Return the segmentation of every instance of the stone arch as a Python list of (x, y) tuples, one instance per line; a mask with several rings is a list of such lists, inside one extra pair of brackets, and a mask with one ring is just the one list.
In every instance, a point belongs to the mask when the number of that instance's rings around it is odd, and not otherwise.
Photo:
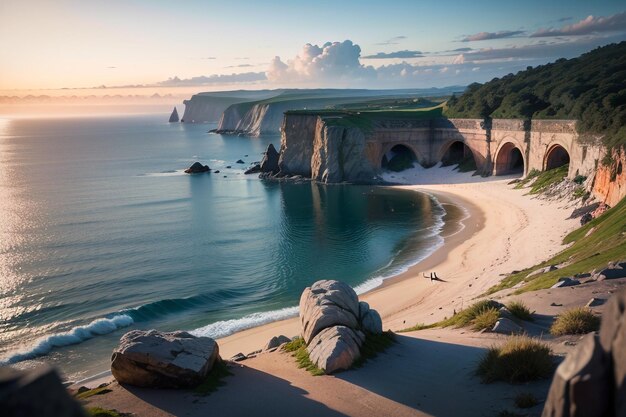
[(481, 164), (481, 159), (477, 156), (475, 151), (463, 140), (453, 140), (443, 145), (440, 150), (437, 160), (442, 162), (443, 166), (458, 164), (465, 165), (468, 171), (476, 171)]
[(398, 156), (402, 159), (406, 161), (415, 162), (420, 162), (418, 154), (413, 147), (407, 144), (403, 143), (390, 143), (383, 147), (383, 151), (380, 160), (380, 165), (381, 169), (387, 169), (389, 163), (393, 159)]
[(560, 144), (556, 143), (549, 147), (546, 153), (544, 158), (543, 169), (548, 170), (556, 168), (569, 164), (570, 160), (570, 155), (566, 148)]
[(505, 141), (500, 147), (496, 154), (494, 162), (494, 175), (524, 174), (525, 172), (526, 162), (520, 146), (510, 141)]

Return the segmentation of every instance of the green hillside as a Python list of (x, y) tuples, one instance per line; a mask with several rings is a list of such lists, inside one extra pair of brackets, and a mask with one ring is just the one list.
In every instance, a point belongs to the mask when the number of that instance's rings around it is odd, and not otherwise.
[(573, 59), (560, 59), (553, 63), (527, 69), (501, 78), (496, 78), (482, 85), (477, 83), (471, 84), (463, 94), (448, 101), (445, 113), (446, 117), (493, 118), (577, 119), (579, 132), (584, 137), (602, 133), (607, 148), (626, 144), (626, 41), (598, 48)]

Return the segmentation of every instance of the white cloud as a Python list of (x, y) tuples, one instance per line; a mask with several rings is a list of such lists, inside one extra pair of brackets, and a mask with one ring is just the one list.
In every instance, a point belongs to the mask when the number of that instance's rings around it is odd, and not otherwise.
[(341, 42), (328, 42), (321, 46), (306, 44), (298, 55), (284, 63), (280, 57), (275, 57), (267, 71), (268, 80), (275, 83), (286, 82), (290, 83), (297, 82), (329, 82), (333, 83), (369, 79), (376, 77), (376, 72), (374, 68), (360, 63), (361, 48), (349, 40)]
[(574, 24), (564, 26), (559, 29), (540, 29), (529, 37), (569, 36), (585, 35), (594, 33), (624, 31), (626, 30), (626, 12), (622, 12), (606, 17), (595, 17), (591, 15), (584, 19)]

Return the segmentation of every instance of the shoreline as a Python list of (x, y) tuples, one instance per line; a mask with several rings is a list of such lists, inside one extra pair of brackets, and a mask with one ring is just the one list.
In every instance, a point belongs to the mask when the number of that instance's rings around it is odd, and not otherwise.
[[(423, 259), (409, 265), (406, 270), (382, 279), (381, 283), (375, 287), (367, 290), (359, 295), (359, 299), (366, 299), (367, 295), (379, 289), (392, 285), (398, 281), (406, 279), (413, 274), (413, 270), (419, 267), (437, 264), (446, 256), (447, 252), (478, 231), (484, 222), (484, 214), (473, 204), (469, 201), (444, 192), (416, 189), (411, 189), (406, 192), (419, 192), (434, 197), (442, 207), (453, 205), (460, 211), (464, 212), (465, 216), (455, 219), (445, 219), (451, 214), (447, 212), (441, 219), (444, 223), (439, 234), (444, 240), (442, 244)], [(220, 354), (226, 359), (238, 353), (248, 353), (260, 349), (272, 336), (255, 348), (249, 349), (237, 350), (234, 341), (239, 339), (237, 336), (243, 333), (252, 333), (256, 330), (263, 331), (273, 329), (275, 325), (285, 324), (290, 327), (298, 324), (298, 315), (294, 317), (281, 319), (238, 331), (230, 335), (216, 339), (220, 347)], [(112, 375), (109, 369), (76, 381), (71, 381), (70, 387), (86, 386), (92, 388), (100, 384), (112, 380)], [(396, 190), (405, 189), (402, 185), (396, 184), (392, 185), (382, 185), (378, 186)], [(228, 351), (233, 353), (224, 354), (224, 344), (228, 344)], [(364, 285), (373, 278), (369, 278), (358, 285)], [(477, 223), (469, 224), (470, 219), (477, 219)], [(448, 230), (457, 226), (461, 230)], [(297, 332), (292, 335), (287, 337), (295, 336)]]
[[(577, 222), (568, 218), (571, 210), (556, 203), (527, 196), (523, 190), (516, 190), (508, 184), (511, 178), (503, 177), (483, 179), (450, 171), (451, 177), (446, 178), (446, 168), (428, 169), (421, 185), (395, 185), (391, 187), (432, 194), (442, 205), (452, 204), (465, 210), (468, 216), (460, 221), (464, 226), (461, 230), (443, 235), (444, 243), (427, 257), (396, 276), (385, 279), (381, 285), (360, 295), (360, 299), (367, 302), (381, 314), (384, 328), (396, 331), (421, 323), (428, 324), (448, 317), (500, 281), (505, 274), (537, 264), (565, 247), (561, 243), (562, 237), (575, 227)], [(273, 336), (284, 335), (291, 338), (300, 332), (298, 316), (243, 330), (231, 335), (217, 339), (222, 357), (226, 359), (240, 353), (246, 354), (261, 349)], [(92, 387), (111, 379), (110, 374), (99, 375), (75, 382), (74, 386), (81, 385)], [(433, 269), (444, 282), (432, 282), (421, 275)]]

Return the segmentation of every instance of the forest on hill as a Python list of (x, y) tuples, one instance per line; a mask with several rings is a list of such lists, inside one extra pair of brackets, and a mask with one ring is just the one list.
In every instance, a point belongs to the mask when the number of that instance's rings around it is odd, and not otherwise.
[(626, 41), (597, 48), (574, 59), (561, 59), (549, 64), (528, 68), (515, 74), (509, 74), (501, 78), (496, 78), (484, 84), (472, 83), (461, 96), (452, 96), (448, 101), (445, 111), (447, 117), (472, 118), (575, 119), (579, 121), (578, 129), (582, 139), (602, 135), (605, 145), (609, 148), (626, 145)]

